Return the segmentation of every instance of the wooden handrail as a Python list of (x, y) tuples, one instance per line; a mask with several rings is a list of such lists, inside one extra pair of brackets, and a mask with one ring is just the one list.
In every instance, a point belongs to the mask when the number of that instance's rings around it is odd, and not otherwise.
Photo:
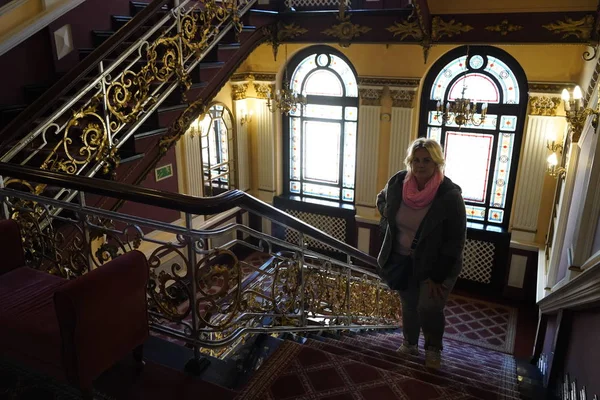
[(135, 33), (159, 10), (171, 0), (155, 0), (131, 19), (126, 25), (111, 36), (59, 80), (47, 91), (39, 97), (4, 128), (0, 133), (1, 142), (0, 147), (0, 156), (8, 151), (8, 146), (12, 146), (16, 140), (25, 135), (30, 128), (30, 123), (41, 117), (50, 107), (54, 105), (56, 100), (64, 96), (84, 78), (91, 72), (97, 69), (100, 62), (105, 59), (122, 43)]
[(191, 214), (205, 215), (214, 214), (226, 211), (234, 207), (239, 207), (269, 218), (309, 236), (374, 268), (376, 264), (375, 258), (345, 243), (282, 211), (240, 190), (232, 190), (217, 196), (201, 198), (169, 192), (165, 192), (127, 184), (43, 170), (7, 163), (0, 163), (0, 176), (20, 179), (31, 182), (42, 183), (52, 186), (80, 191), (97, 195), (110, 197), (163, 208), (181, 211)]

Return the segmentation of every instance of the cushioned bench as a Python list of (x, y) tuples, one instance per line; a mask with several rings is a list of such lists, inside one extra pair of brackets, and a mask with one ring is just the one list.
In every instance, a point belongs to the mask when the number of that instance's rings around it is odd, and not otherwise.
[(149, 270), (145, 256), (139, 251), (129, 252), (94, 270), (74, 280), (68, 280), (26, 267), (19, 228), (13, 220), (1, 220), (0, 225), (0, 356), (16, 362), (70, 384), (82, 390), (84, 398), (91, 399), (93, 380), (132, 351), (137, 361), (142, 363), (142, 345), (148, 335), (148, 322), (146, 292)]

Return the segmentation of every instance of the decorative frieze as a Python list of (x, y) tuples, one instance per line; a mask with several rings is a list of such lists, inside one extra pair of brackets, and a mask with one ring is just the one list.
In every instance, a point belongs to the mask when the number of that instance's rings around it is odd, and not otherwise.
[(230, 80), (231, 82), (250, 81), (275, 82), (276, 78), (276, 73), (258, 72), (244, 72), (242, 73), (237, 73), (233, 74)]
[(381, 104), (381, 100), (383, 92), (383, 87), (359, 87), (359, 93), (362, 100), (362, 105), (378, 106), (382, 105)]
[(561, 102), (561, 97), (555, 97), (542, 95), (540, 96), (531, 96), (529, 99), (529, 115), (536, 116), (555, 116), (557, 112), (558, 107)]
[(359, 77), (358, 82), (359, 86), (380, 86), (401, 87), (405, 89), (413, 88), (417, 89), (420, 83), (420, 79), (403, 78), (396, 79), (398, 78), (371, 77)]
[(570, 91), (575, 87), (575, 83), (566, 83), (544, 82), (528, 82), (528, 88), (530, 93), (543, 94), (553, 95), (560, 96), (560, 95), (564, 88)]

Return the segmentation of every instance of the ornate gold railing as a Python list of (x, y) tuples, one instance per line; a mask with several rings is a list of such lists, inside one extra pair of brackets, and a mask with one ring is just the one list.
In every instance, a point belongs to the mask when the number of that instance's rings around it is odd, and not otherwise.
[[(79, 196), (78, 204), (8, 187), (0, 188), (4, 217), (16, 219), (21, 226), (29, 265), (50, 273), (75, 278), (127, 251), (138, 248), (147, 255), (150, 266), (148, 297), (152, 329), (156, 334), (169, 336), (194, 347), (199, 357), (200, 349), (214, 349), (213, 354), (219, 355), (222, 348), (242, 339), (246, 333), (349, 329), (358, 327), (391, 328), (397, 326), (400, 314), (399, 297), (384, 285), (373, 271), (375, 259), (242, 192), (234, 190), (213, 198), (200, 198), (151, 190), (124, 184), (31, 169), (0, 162), (1, 182), (22, 181), (74, 190)], [(147, 208), (147, 215), (158, 215), (167, 210), (177, 210), (185, 213), (185, 220), (180, 223), (167, 223), (86, 206), (85, 200), (88, 195), (111, 197), (134, 202)], [(239, 222), (214, 222), (246, 219), (244, 213), (250, 219), (278, 225), (297, 234), (299, 240), (293, 243), (265, 234)], [(307, 249), (305, 243), (310, 240), (321, 241), (347, 257), (341, 260)], [(193, 216), (215, 215), (225, 213), (223, 218), (214, 217), (204, 222), (194, 221)], [(51, 208), (65, 210), (57, 216), (47, 211)], [(366, 270), (355, 265), (358, 261), (367, 266)]]
[[(195, 1), (187, 0), (172, 9), (150, 29), (125, 50), (112, 62), (99, 60), (96, 66), (97, 72), (89, 82), (2, 155), (0, 162), (15, 162), (25, 166), (89, 177), (101, 170), (105, 173), (112, 172), (119, 162), (117, 151), (125, 143), (168, 96), (178, 88), (185, 92), (191, 85), (190, 73), (207, 54), (230, 29), (241, 30), (240, 17), (256, 0), (211, 0)], [(53, 194), (55, 198), (71, 199), (77, 194), (63, 189)], [(46, 191), (45, 185), (29, 185), (33, 193), (41, 194)]]

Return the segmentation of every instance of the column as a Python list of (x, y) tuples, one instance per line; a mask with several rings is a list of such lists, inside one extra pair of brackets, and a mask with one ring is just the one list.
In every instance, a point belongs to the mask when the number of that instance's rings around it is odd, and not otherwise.
[(410, 143), (413, 127), (416, 121), (413, 121), (415, 92), (416, 87), (410, 88), (390, 87), (390, 95), (392, 99), (391, 125), (390, 140), (389, 159), (388, 174), (390, 177), (399, 170), (405, 169), (404, 160), (406, 156), (406, 151)]
[(250, 189), (250, 173), (251, 167), (250, 162), (249, 151), (248, 127), (250, 118), (254, 113), (247, 98), (248, 81), (242, 81), (240, 82), (231, 82), (233, 105), (235, 118), (237, 151), (235, 163), (237, 169), (236, 173), (237, 179), (236, 187), (240, 190), (246, 191)]
[(544, 94), (530, 96), (530, 110), (526, 125), (525, 140), (520, 156), (520, 163), (518, 171), (517, 186), (512, 214), (512, 236), (514, 240), (525, 242), (534, 242), (537, 230), (538, 217), (546, 173), (548, 150), (546, 146), (548, 137), (555, 137), (558, 144), (562, 142), (563, 132), (565, 131), (566, 121), (564, 117), (556, 115), (557, 108), (561, 101), (559, 96)]
[(356, 195), (355, 202), (357, 209), (357, 214), (362, 215), (374, 215), (376, 196), (380, 188), (377, 188), (378, 152), (380, 129), (381, 98), (383, 91), (383, 87), (379, 86), (360, 86), (359, 90), (361, 101), (359, 116), (357, 147), (356, 178)]
[(276, 167), (275, 163), (276, 139), (276, 118), (281, 118), (281, 114), (271, 112), (267, 105), (267, 97), (269, 93), (274, 91), (274, 82), (254, 81), (254, 86), (257, 98), (255, 105), (255, 113), (257, 134), (258, 150), (257, 156), (258, 166), (258, 198), (272, 204), (272, 200), (276, 193)]

